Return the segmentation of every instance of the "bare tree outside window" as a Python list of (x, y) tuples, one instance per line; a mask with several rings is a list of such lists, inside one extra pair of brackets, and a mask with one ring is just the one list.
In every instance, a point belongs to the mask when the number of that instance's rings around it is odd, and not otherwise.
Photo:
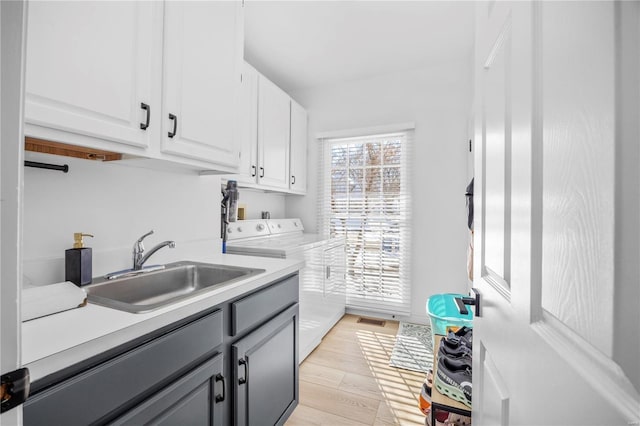
[(404, 191), (406, 184), (402, 168), (405, 153), (406, 139), (404, 133), (385, 136), (375, 136), (336, 141), (329, 145), (330, 180), (329, 205), (329, 233), (334, 236), (345, 236), (347, 243), (347, 300), (360, 298), (374, 300), (381, 299), (392, 302), (408, 297), (408, 286), (399, 285), (402, 276), (404, 241), (402, 227), (406, 225), (407, 201)]

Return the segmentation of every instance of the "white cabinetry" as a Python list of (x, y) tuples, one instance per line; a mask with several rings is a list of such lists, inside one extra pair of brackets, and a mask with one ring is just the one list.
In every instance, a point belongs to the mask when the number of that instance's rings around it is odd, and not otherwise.
[(241, 124), (239, 133), (240, 151), (239, 173), (235, 178), (242, 184), (254, 185), (257, 183), (258, 167), (258, 139), (257, 134), (258, 112), (258, 79), (259, 73), (248, 63), (244, 62), (242, 72), (242, 82), (240, 102), (240, 122)]
[(324, 293), (325, 303), (330, 306), (330, 311), (344, 311), (346, 303), (346, 257), (344, 244), (336, 244), (324, 250), (323, 262), (324, 264)]
[(290, 147), (290, 177), (289, 188), (292, 193), (302, 194), (306, 194), (307, 177), (306, 179), (307, 167), (306, 163), (307, 159), (307, 111), (293, 100), (291, 102), (290, 131), (291, 136)]
[[(149, 2), (52, 2), (38, 1), (28, 3), (25, 112), (25, 135), (39, 138), (101, 148), (114, 148), (103, 140), (122, 144), (121, 152), (143, 153), (150, 143), (150, 131), (144, 128), (150, 111), (141, 105), (151, 105), (152, 67), (153, 4)], [(100, 138), (102, 142), (78, 137), (78, 135)]]
[(241, 2), (38, 2), (29, 2), (26, 81), (25, 134), (32, 137), (178, 163), (194, 168), (232, 172), (237, 170), (238, 150), (235, 143), (243, 45), (243, 23)]
[(305, 259), (305, 267), (300, 270), (300, 342), (299, 349), (301, 362), (309, 355), (327, 333), (344, 314), (346, 303), (345, 258), (345, 243), (342, 237), (330, 240), (319, 246), (305, 250), (299, 255)]
[(234, 177), (242, 186), (300, 194), (306, 193), (306, 175), (307, 111), (294, 101), (283, 91), (249, 64), (245, 62), (243, 68), (240, 108), (241, 127), (239, 132), (240, 146), (240, 157), (239, 174)]
[(258, 98), (258, 182), (262, 187), (288, 190), (289, 186), (289, 156), (290, 134), (290, 98), (285, 92), (263, 76), (259, 74)]
[(164, 16), (163, 89), (162, 152), (235, 167), (238, 162), (238, 150), (234, 142), (234, 136), (237, 126), (237, 108), (242, 58), (241, 50), (236, 47), (242, 43), (241, 16), (238, 12), (238, 4), (234, 2), (183, 2), (167, 1), (165, 5)]

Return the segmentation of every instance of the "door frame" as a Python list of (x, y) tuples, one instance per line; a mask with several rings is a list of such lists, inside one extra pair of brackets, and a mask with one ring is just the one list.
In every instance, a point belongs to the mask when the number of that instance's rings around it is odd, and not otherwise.
[[(1, 238), (0, 265), (0, 361), (0, 371), (4, 374), (21, 367), (21, 318), (22, 248), (22, 204), (24, 151), (23, 144), (24, 78), (26, 18), (26, 0), (0, 2), (0, 58), (0, 131), (1, 135), (0, 154), (0, 200), (0, 232)], [(22, 424), (22, 405), (0, 415), (0, 426)]]

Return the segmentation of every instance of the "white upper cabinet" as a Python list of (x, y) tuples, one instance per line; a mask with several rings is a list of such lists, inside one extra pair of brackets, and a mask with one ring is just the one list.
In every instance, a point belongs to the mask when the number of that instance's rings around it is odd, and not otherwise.
[(239, 183), (246, 184), (256, 184), (258, 172), (258, 138), (257, 134), (258, 116), (258, 79), (259, 73), (248, 63), (244, 62), (243, 66), (242, 77), (241, 100), (240, 116), (241, 124), (239, 132), (240, 158), (239, 169), (239, 174), (235, 177)]
[(307, 111), (301, 106), (292, 100), (291, 105), (290, 131), (291, 135), (290, 148), (290, 177), (289, 188), (292, 193), (305, 194), (307, 186), (307, 180), (306, 176), (307, 170)]
[(169, 1), (165, 3), (164, 22), (162, 144), (162, 152), (220, 164), (237, 168), (239, 151), (235, 140), (238, 123), (238, 98), (241, 81), (242, 49), (237, 49), (243, 42), (242, 12), (239, 2), (185, 2)]
[(262, 187), (289, 190), (289, 184), (290, 112), (290, 98), (286, 93), (260, 74), (258, 90), (258, 182)]
[(164, 2), (133, 1), (129, 2), (61, 2), (33, 1), (29, 3), (27, 45), (25, 134), (36, 138), (107, 150), (175, 163), (195, 169), (230, 173), (238, 170), (238, 132), (240, 77), (243, 53), (243, 18), (241, 1), (187, 2), (170, 1)]
[(249, 64), (244, 62), (242, 76), (239, 141), (240, 157), (239, 174), (232, 176), (242, 186), (289, 193), (306, 194), (306, 177), (307, 111), (292, 100), (288, 95)]
[(28, 4), (27, 50), (26, 60), (25, 135), (88, 146), (91, 142), (76, 135), (89, 136), (124, 144), (123, 152), (141, 152), (150, 145), (150, 132), (145, 128), (150, 112), (149, 108), (141, 105), (151, 105), (153, 4), (149, 2), (60, 2), (32, 1)]

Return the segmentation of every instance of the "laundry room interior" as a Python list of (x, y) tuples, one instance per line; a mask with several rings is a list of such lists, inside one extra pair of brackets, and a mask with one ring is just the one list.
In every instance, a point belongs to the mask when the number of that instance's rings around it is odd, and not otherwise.
[[(0, 424), (105, 424), (184, 424), (391, 425), (640, 424), (640, 292), (637, 281), (640, 253), (639, 129), (640, 97), (640, 2), (254, 1), (213, 2), (2, 2), (2, 315), (2, 373), (27, 370), (31, 386), (20, 402), (11, 392)], [(69, 409), (79, 397), (85, 409), (74, 419)]]

